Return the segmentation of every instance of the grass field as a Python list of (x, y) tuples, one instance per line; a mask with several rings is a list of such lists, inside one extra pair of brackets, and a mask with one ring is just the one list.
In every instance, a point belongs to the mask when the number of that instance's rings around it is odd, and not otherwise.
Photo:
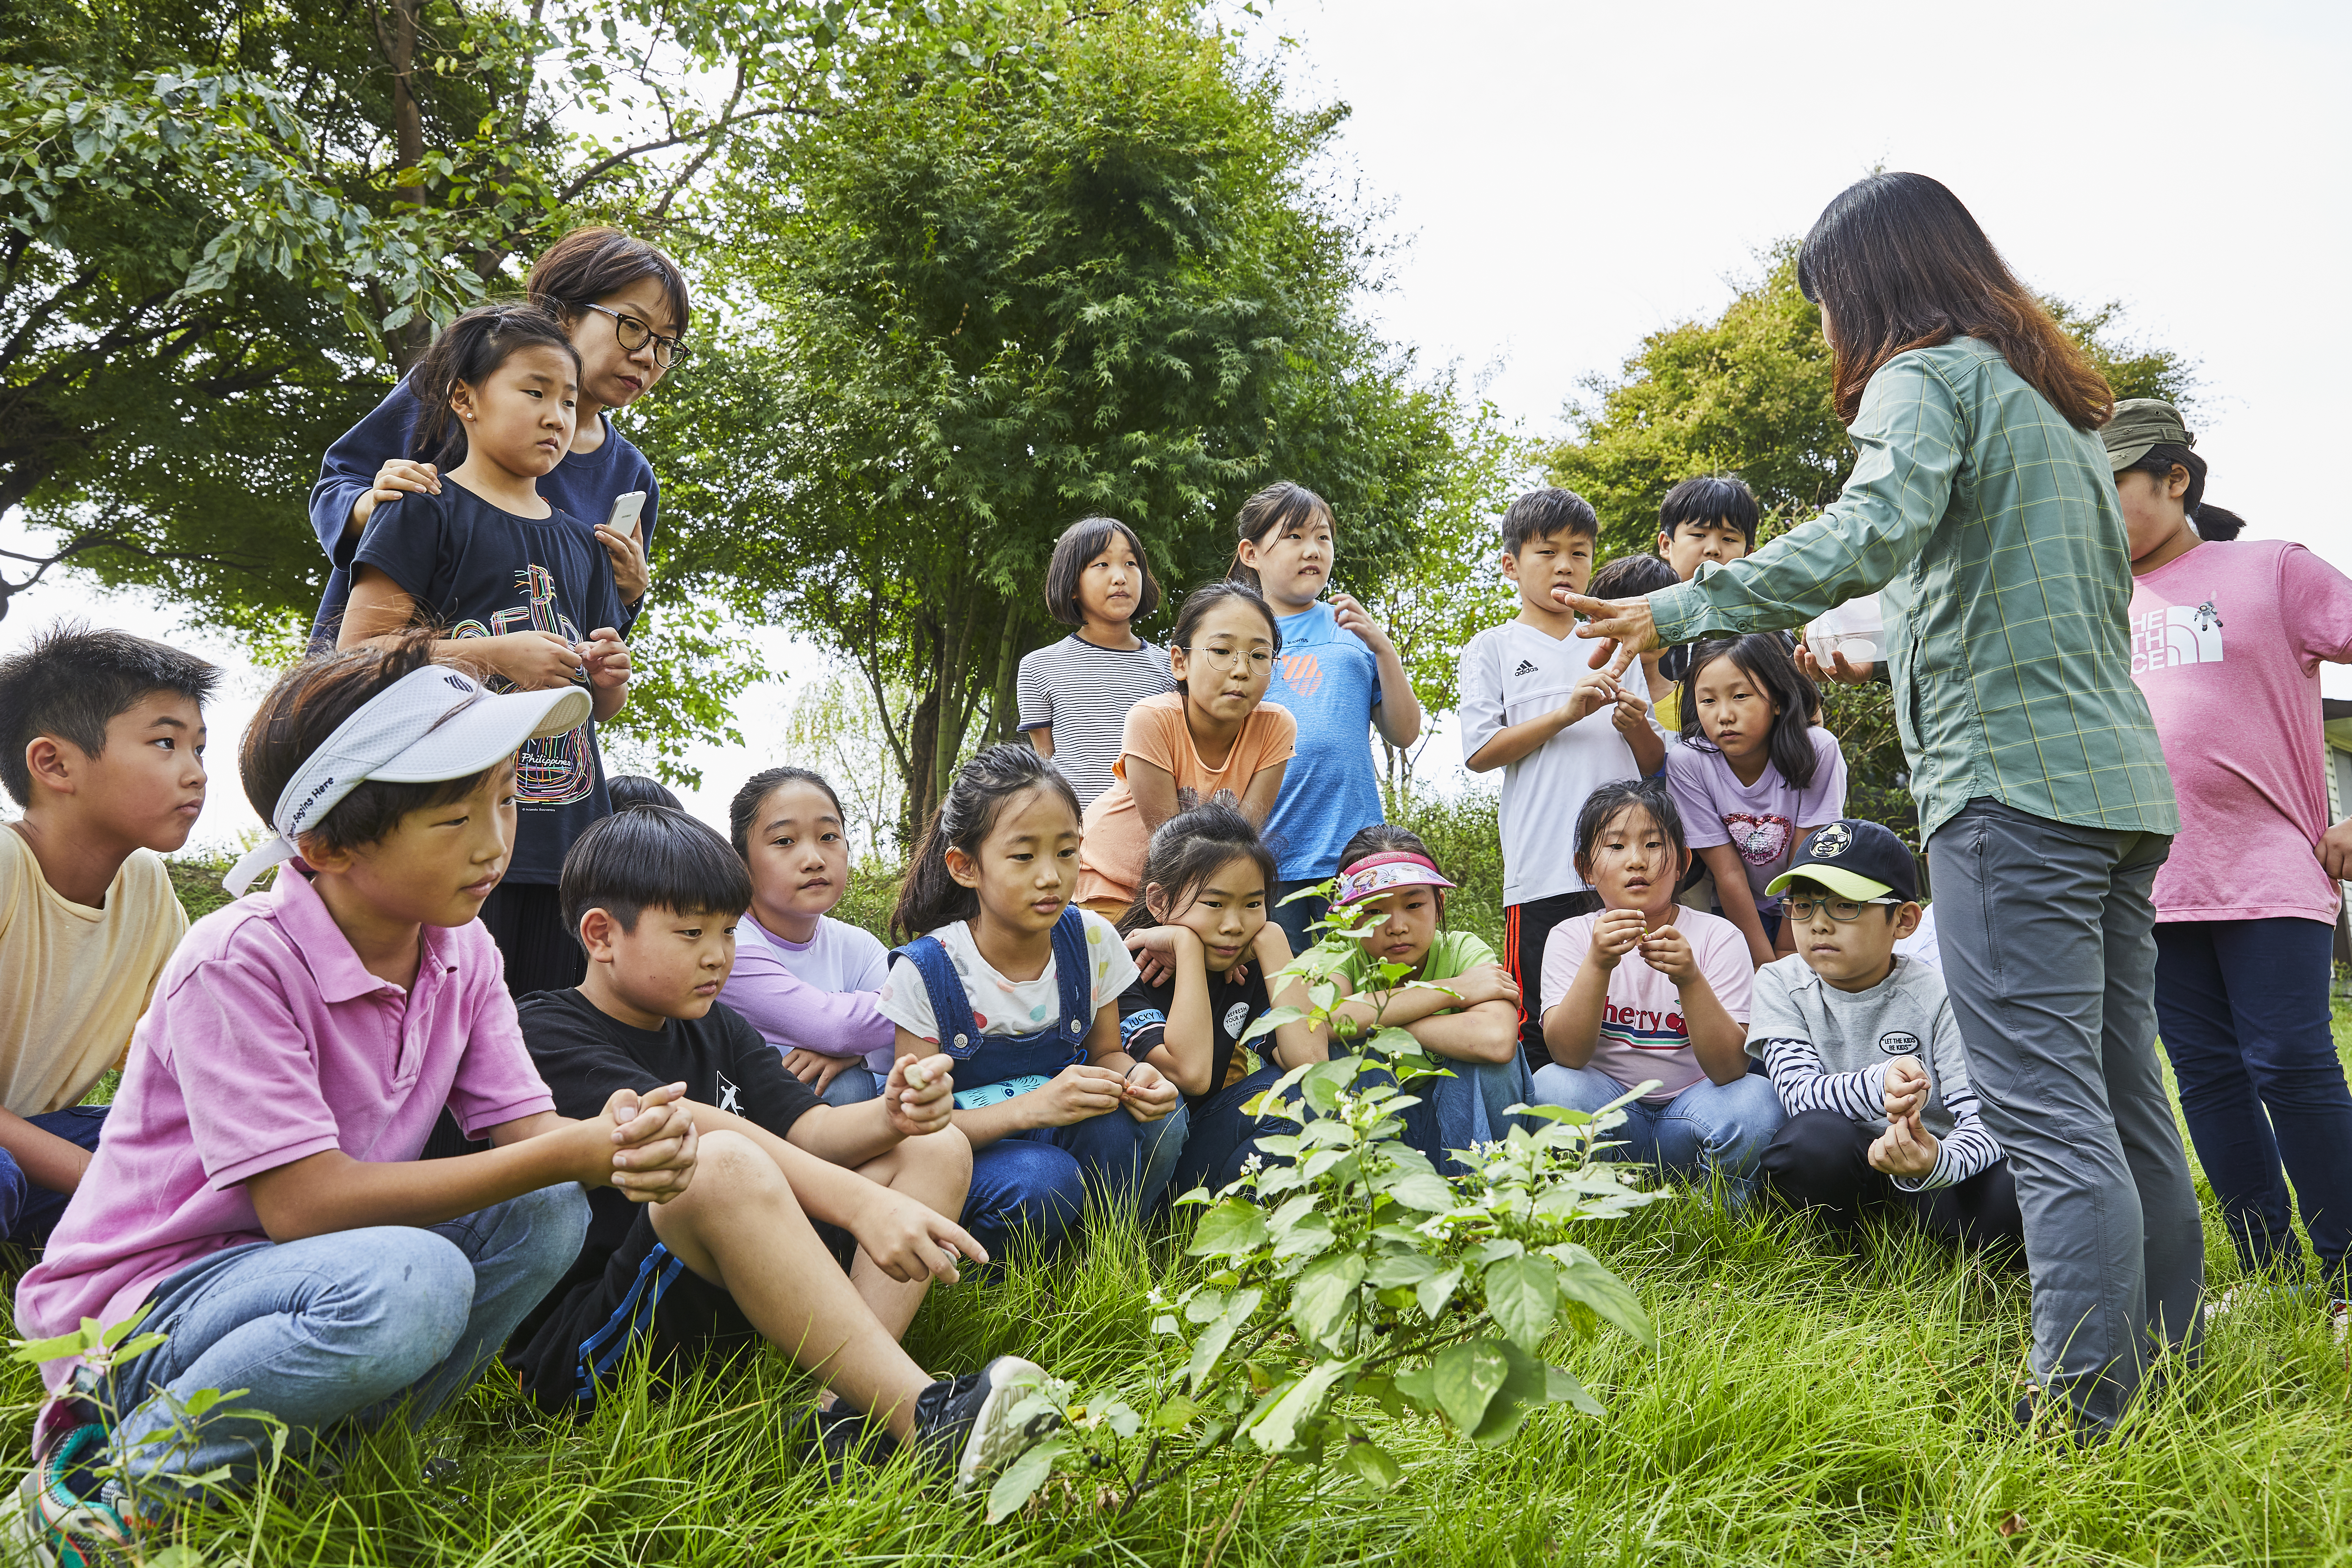
[[(721, 1564), (931, 1561), (1185, 1564), (1228, 1564), (1385, 1562), (1449, 1563), (2319, 1563), (2352, 1562), (2352, 1365), (2318, 1317), (2263, 1306), (2217, 1325), (2201, 1364), (2141, 1406), (2123, 1440), (2090, 1453), (2010, 1434), (2005, 1413), (2023, 1385), (2026, 1283), (1891, 1231), (1873, 1234), (1860, 1257), (1787, 1219), (1730, 1220), (1695, 1200), (1675, 1199), (1595, 1231), (1590, 1245), (1639, 1289), (1662, 1331), (1654, 1355), (1619, 1335), (1553, 1348), (1609, 1408), (1600, 1420), (1554, 1407), (1498, 1449), (1475, 1449), (1434, 1422), (1369, 1423), (1407, 1468), (1403, 1486), (1384, 1498), (1331, 1476), (1278, 1467), (1244, 1497), (1255, 1456), (1223, 1456), (1116, 1519), (1068, 1489), (1001, 1526), (899, 1470), (862, 1474), (847, 1491), (828, 1493), (779, 1436), (807, 1384), (771, 1353), (658, 1398), (630, 1385), (578, 1426), (536, 1416), (500, 1372), (423, 1432), (370, 1438), (331, 1482), (288, 1475), (262, 1496), (190, 1523), (185, 1542), (211, 1563)], [(1084, 1253), (990, 1287), (935, 1290), (909, 1340), (925, 1366), (958, 1371), (1014, 1351), (1087, 1386), (1137, 1385), (1151, 1372), (1145, 1290), (1183, 1277), (1181, 1229), (1110, 1226)], [(2234, 1256), (2208, 1208), (2209, 1279), (2217, 1291), (2236, 1277)], [(8, 1401), (26, 1405), (38, 1391), (28, 1368), (5, 1373)], [(29, 1410), (12, 1415), (7, 1447), (21, 1456)], [(2352, 1039), (2352, 1016), (2338, 1011), (2338, 1047)]]

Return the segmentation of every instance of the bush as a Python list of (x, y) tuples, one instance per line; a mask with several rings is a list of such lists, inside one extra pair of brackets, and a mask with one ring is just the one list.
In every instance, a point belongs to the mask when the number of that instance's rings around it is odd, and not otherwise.
[(1499, 836), (1499, 795), (1493, 791), (1473, 788), (1450, 797), (1417, 793), (1391, 819), (1422, 837), (1441, 870), (1458, 886), (1446, 900), (1447, 927), (1477, 934), (1499, 954), (1505, 947), (1503, 903), (1504, 869)]

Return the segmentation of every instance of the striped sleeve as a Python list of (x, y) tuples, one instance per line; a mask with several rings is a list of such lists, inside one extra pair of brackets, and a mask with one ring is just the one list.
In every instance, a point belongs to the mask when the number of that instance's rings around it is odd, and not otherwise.
[(1885, 1065), (1880, 1063), (1857, 1072), (1833, 1073), (1824, 1072), (1818, 1050), (1809, 1039), (1770, 1037), (1762, 1042), (1766, 1067), (1775, 1089), (1790, 1114), (1816, 1110), (1832, 1110), (1853, 1121), (1868, 1123), (1883, 1119)]
[(1943, 1091), (1945, 1108), (1954, 1121), (1952, 1131), (1940, 1141), (1936, 1165), (1926, 1176), (1915, 1179), (1893, 1178), (1895, 1186), (1906, 1191), (1926, 1191), (1954, 1185), (1969, 1180), (2003, 1157), (1998, 1142), (1980, 1123), (1979, 1100), (1972, 1089), (1963, 1085), (1946, 1085)]

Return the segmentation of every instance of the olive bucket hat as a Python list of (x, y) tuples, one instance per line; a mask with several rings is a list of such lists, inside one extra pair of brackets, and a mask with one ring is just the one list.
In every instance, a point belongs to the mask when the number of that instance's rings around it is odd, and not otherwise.
[(2100, 431), (2115, 472), (2120, 473), (2159, 444), (2194, 448), (2195, 436), (2187, 430), (2177, 407), (2165, 401), (2148, 398), (2131, 398), (2118, 401), (2112, 420)]

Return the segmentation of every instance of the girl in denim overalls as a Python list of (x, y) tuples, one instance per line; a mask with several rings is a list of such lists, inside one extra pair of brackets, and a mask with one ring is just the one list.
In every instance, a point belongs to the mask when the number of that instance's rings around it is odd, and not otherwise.
[(962, 1223), (998, 1260), (1014, 1231), (1051, 1251), (1077, 1226), (1088, 1189), (1148, 1208), (1162, 1195), (1186, 1137), (1186, 1118), (1176, 1086), (1119, 1049), (1118, 1000), (1137, 974), (1123, 942), (1108, 921), (1069, 905), (1077, 880), (1081, 816), (1068, 782), (1027, 745), (989, 747), (962, 768), (918, 849), (892, 919), (892, 935), (908, 940), (894, 953), (878, 1007), (897, 1026), (899, 1048), (943, 1052), (955, 1059), (955, 1123), (974, 1147), (974, 1166)]

